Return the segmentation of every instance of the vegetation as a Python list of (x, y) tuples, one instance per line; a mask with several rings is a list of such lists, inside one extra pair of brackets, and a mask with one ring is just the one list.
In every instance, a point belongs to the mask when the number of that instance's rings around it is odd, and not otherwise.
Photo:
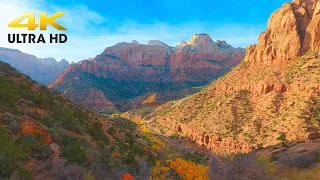
[(7, 178), (11, 176), (11, 175), (18, 166), (18, 162), (25, 159), (27, 157), (27, 153), (24, 148), (22, 144), (20, 144), (17, 140), (10, 138), (6, 129), (2, 128), (0, 128), (0, 140), (1, 144), (0, 149), (0, 170), (1, 168), (0, 174), (0, 178)]
[(191, 161), (187, 161), (180, 158), (178, 158), (174, 160), (169, 160), (165, 162), (159, 161), (159, 159), (156, 163), (156, 164), (152, 170), (152, 176), (149, 178), (152, 180), (163, 180), (169, 177), (177, 179), (177, 177), (179, 177), (184, 180), (193, 180), (198, 179), (205, 180), (209, 180), (208, 173), (208, 171), (209, 167), (207, 166), (198, 165)]
[(278, 138), (276, 139), (282, 142), (280, 143), (284, 146), (287, 145), (285, 144), (287, 140), (286, 137), (286, 133), (285, 132), (281, 132)]
[(64, 147), (62, 155), (65, 158), (69, 161), (76, 164), (80, 165), (84, 163), (86, 159), (86, 153), (84, 149), (80, 144), (80, 142), (76, 141), (72, 141), (74, 142), (71, 142), (67, 145)]
[(95, 178), (91, 172), (90, 171), (86, 171), (84, 174), (84, 180), (95, 180)]

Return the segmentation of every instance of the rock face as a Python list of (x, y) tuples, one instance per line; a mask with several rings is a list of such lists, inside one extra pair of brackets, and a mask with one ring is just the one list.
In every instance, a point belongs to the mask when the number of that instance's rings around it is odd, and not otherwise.
[(52, 140), (49, 132), (47, 128), (43, 126), (38, 122), (34, 120), (29, 117), (25, 116), (25, 120), (20, 123), (21, 129), (21, 133), (24, 135), (31, 135), (36, 136), (40, 135), (42, 141), (47, 144), (50, 145), (52, 142)]
[(58, 62), (53, 58), (48, 58), (42, 59), (35, 56), (24, 53), (18, 50), (13, 49), (3, 48), (0, 47), (0, 61), (2, 61), (8, 63), (15, 68), (25, 74), (30, 76), (33, 79), (38, 82), (43, 84), (47, 84), (54, 80), (69, 66), (69, 62), (64, 59), (63, 59), (59, 62)]
[[(319, 16), (320, 0), (301, 0), (285, 4), (271, 15), (267, 30), (260, 35), (258, 44), (248, 47), (245, 59), (242, 63), (233, 69), (225, 76), (216, 81), (200, 92), (192, 96), (178, 101), (165, 104), (157, 108), (151, 116), (150, 125), (154, 128), (169, 135), (177, 132), (208, 149), (217, 152), (249, 152), (254, 147), (263, 147), (280, 143), (278, 139), (281, 133), (284, 132), (288, 141), (299, 141), (309, 139), (314, 140), (319, 138), (319, 122), (320, 112), (316, 110), (320, 105), (320, 74), (319, 33), (320, 25)], [(211, 42), (207, 36), (195, 37), (189, 43), (198, 44), (197, 49), (206, 48), (200, 45)], [(214, 44), (210, 43), (212, 53), (215, 49), (215, 45), (225, 47), (229, 47), (224, 41), (218, 41)], [(184, 49), (187, 45), (179, 48)]]
[[(177, 47), (172, 47), (158, 40), (152, 40), (148, 41), (147, 45), (140, 44), (135, 41), (132, 43), (120, 43), (105, 49), (103, 53), (97, 56), (91, 61), (85, 60), (78, 64), (73, 64), (59, 77), (48, 86), (61, 92), (67, 97), (76, 102), (81, 103), (94, 110), (101, 111), (108, 111), (113, 109), (128, 110), (134, 106), (128, 105), (133, 100), (136, 107), (141, 107), (146, 99), (142, 99), (146, 94), (151, 93), (165, 92), (169, 100), (180, 98), (179, 92), (182, 91), (184, 95), (189, 95), (185, 92), (195, 93), (192, 87), (205, 85), (209, 82), (219, 77), (236, 65), (244, 58), (244, 50), (240, 48), (236, 49), (222, 41), (213, 42), (209, 35), (203, 34), (193, 35), (189, 43), (182, 41)], [(176, 94), (174, 96), (168, 95), (168, 93)], [(158, 99), (162, 104), (164, 100)], [(141, 104), (137, 104), (137, 98)]]
[(318, 0), (296, 0), (292, 3), (286, 3), (278, 10), (272, 14), (269, 20), (267, 30), (259, 36), (259, 44), (247, 47), (247, 53), (246, 60), (255, 63), (279, 61), (286, 61), (295, 59), (296, 57), (309, 51), (320, 51), (320, 4)]

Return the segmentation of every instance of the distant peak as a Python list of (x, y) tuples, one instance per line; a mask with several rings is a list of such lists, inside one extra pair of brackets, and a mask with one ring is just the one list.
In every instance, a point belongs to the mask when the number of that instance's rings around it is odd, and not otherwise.
[(179, 45), (182, 46), (188, 45), (188, 44), (185, 40), (181, 40), (183, 41), (180, 41)]
[(138, 41), (134, 40), (133, 39), (132, 43), (137, 44), (139, 44)]
[(208, 34), (202, 33), (200, 34), (196, 34), (192, 36), (189, 42), (189, 44), (194, 45), (198, 45), (208, 42), (213, 42), (211, 38)]
[(217, 40), (216, 43), (225, 44), (227, 44), (226, 41), (222, 40)]
[(147, 44), (148, 45), (154, 45), (164, 47), (168, 47), (170, 46), (158, 40), (149, 40)]

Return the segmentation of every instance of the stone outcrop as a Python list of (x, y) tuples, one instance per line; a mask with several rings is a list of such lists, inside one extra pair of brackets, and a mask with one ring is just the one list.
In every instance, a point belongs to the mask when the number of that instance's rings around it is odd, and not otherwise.
[[(172, 47), (158, 40), (151, 40), (145, 45), (136, 42), (130, 43), (120, 43), (105, 49), (103, 53), (97, 56), (92, 60), (85, 60), (80, 63), (70, 65), (64, 73), (48, 86), (59, 91), (72, 100), (76, 102), (81, 103), (92, 110), (107, 111), (112, 105), (111, 109), (120, 104), (128, 104), (129, 99), (136, 99), (143, 96), (147, 93), (168, 92), (173, 92), (174, 96), (166, 95), (166, 97), (181, 98), (176, 92), (196, 86), (202, 86), (219, 77), (243, 60), (245, 54), (244, 49), (238, 48), (234, 48), (223, 41), (214, 42), (208, 34), (198, 34), (193, 36), (189, 42), (181, 41), (179, 46)], [(96, 95), (87, 93), (89, 86), (91, 92), (96, 92)], [(163, 103), (164, 101), (158, 98), (158, 101)], [(77, 89), (75, 86), (82, 87)], [(95, 96), (102, 98), (93, 98)], [(195, 92), (190, 90), (187, 92)], [(144, 100), (139, 101), (144, 103)]]
[(21, 129), (21, 133), (24, 135), (40, 136), (41, 139), (40, 140), (49, 145), (52, 143), (52, 140), (49, 132), (47, 128), (43, 126), (38, 122), (34, 120), (27, 116), (24, 116), (24, 120), (20, 122)]
[(18, 50), (6, 48), (0, 48), (0, 61), (6, 62), (7, 63), (16, 68), (16, 69), (29, 76), (36, 81), (42, 84), (47, 84), (51, 82), (57, 78), (62, 72), (64, 72), (69, 65), (69, 62), (64, 59), (63, 59), (59, 62), (57, 61), (53, 58), (49, 58), (41, 59), (43, 58), (38, 58), (35, 56), (24, 53)]
[(292, 60), (304, 53), (310, 51), (319, 51), (320, 47), (320, 2), (317, 0), (296, 0), (292, 3), (286, 3), (279, 9), (272, 14), (269, 20), (267, 30), (259, 36), (258, 44), (247, 47), (247, 53), (246, 60), (255, 63), (271, 63), (274, 61), (285, 61)]

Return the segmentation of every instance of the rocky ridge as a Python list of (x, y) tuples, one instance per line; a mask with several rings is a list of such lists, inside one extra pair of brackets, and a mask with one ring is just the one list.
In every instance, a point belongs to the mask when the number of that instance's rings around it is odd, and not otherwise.
[(219, 153), (242, 152), (250, 152), (252, 148), (263, 147), (279, 143), (278, 137), (280, 133), (284, 132), (288, 140), (296, 141), (307, 139), (310, 134), (319, 132), (319, 112), (312, 109), (320, 106), (319, 95), (320, 74), (318, 70), (319, 64), (319, 31), (320, 26), (319, 15), (320, 2), (316, 0), (303, 0), (285, 4), (271, 15), (267, 30), (260, 35), (258, 45), (248, 46), (246, 56), (244, 61), (225, 76), (210, 85), (199, 93), (173, 103), (168, 103), (157, 109), (152, 113), (151, 124), (167, 134), (178, 133), (211, 150)]
[[(76, 102), (84, 104), (88, 108), (99, 111), (122, 110), (127, 110), (136, 107), (143, 107), (144, 105), (140, 103), (144, 101), (145, 94), (162, 92), (176, 94), (176, 96), (167, 95), (169, 101), (180, 97), (178, 91), (191, 92), (183, 95), (188, 95), (195, 92), (192, 87), (203, 86), (227, 72), (244, 58), (244, 50), (240, 48), (236, 49), (222, 41), (214, 42), (209, 35), (203, 34), (197, 34), (192, 37), (189, 43), (182, 41), (177, 47), (172, 47), (158, 40), (151, 40), (146, 45), (140, 44), (135, 41), (132, 43), (119, 43), (111, 47), (106, 48), (103, 53), (97, 56), (91, 61), (82, 61), (78, 64), (73, 64), (61, 75), (53, 82), (48, 86), (61, 92), (67, 97)], [(93, 97), (96, 95), (86, 96), (87, 92), (95, 92), (99, 99)], [(128, 103), (128, 100), (133, 100), (132, 104), (123, 108), (123, 103)], [(157, 104), (165, 102), (160, 99)]]
[(53, 58), (38, 58), (35, 56), (24, 53), (18, 50), (6, 48), (1, 48), (0, 46), (0, 61), (2, 61), (8, 63), (15, 68), (29, 76), (36, 81), (42, 84), (47, 84), (54, 80), (69, 66), (69, 62), (64, 59), (58, 62), (58, 61)]

